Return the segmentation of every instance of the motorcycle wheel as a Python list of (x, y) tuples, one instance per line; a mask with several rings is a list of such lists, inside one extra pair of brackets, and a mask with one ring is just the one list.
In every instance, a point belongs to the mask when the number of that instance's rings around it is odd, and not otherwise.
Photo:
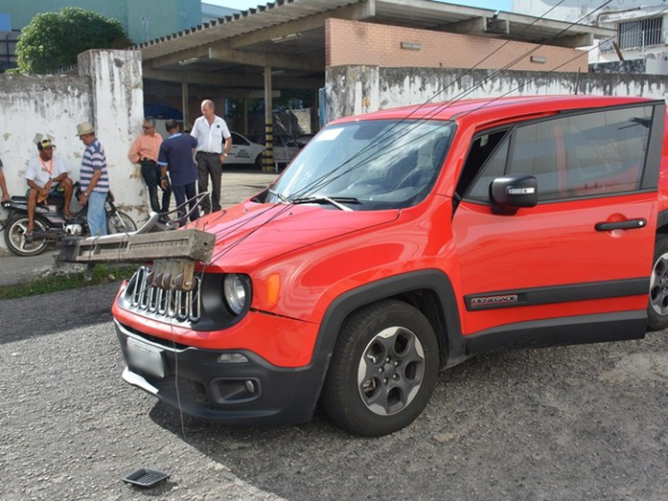
[[(48, 246), (48, 240), (43, 238), (33, 238), (30, 242), (24, 237), (28, 227), (28, 215), (19, 215), (11, 218), (5, 229), (5, 241), (8, 248), (11, 252), (19, 256), (35, 256), (44, 252)], [(34, 229), (38, 231), (47, 231), (48, 225), (37, 216), (35, 219)]]
[(136, 224), (131, 217), (124, 213), (117, 210), (114, 214), (107, 214), (107, 233), (110, 234), (133, 232), (137, 230)]

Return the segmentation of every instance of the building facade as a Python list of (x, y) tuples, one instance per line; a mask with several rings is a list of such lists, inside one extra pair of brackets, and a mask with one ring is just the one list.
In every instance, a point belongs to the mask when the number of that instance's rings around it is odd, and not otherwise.
[(600, 0), (568, 0), (557, 6), (558, 0), (513, 0), (513, 8), (516, 12), (540, 17), (547, 13), (548, 17), (573, 23), (577, 22), (615, 30), (616, 34), (589, 49), (589, 60), (592, 71), (609, 72), (638, 73), (664, 75), (668, 75), (668, 4), (661, 0), (626, 0), (622, 2), (614, 2), (602, 8)]

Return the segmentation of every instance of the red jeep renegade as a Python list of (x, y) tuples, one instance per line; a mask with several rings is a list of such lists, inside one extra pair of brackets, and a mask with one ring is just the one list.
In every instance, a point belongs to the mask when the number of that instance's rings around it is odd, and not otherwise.
[(290, 424), (309, 420), (319, 398), (335, 423), (355, 433), (372, 436), (395, 432), (415, 420), (428, 402), (440, 371), (476, 354), (502, 348), (531, 347), (643, 338), (647, 329), (662, 329), (668, 325), (668, 208), (665, 177), (668, 155), (664, 140), (665, 102), (637, 98), (560, 96), (476, 100), (402, 108), (338, 120), (321, 130), (270, 188), (242, 204), (206, 217), (198, 226), (217, 236), (212, 260), (197, 265), (195, 289), (186, 293), (174, 293), (146, 283), (151, 267), (142, 267), (121, 289), (113, 307), (116, 328), (127, 364), (124, 379), (191, 415), (232, 424)]

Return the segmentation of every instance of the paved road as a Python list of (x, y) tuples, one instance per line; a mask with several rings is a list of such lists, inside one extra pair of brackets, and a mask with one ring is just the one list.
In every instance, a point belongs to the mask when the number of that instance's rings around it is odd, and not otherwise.
[[(270, 429), (233, 428), (199, 422), (183, 416), (120, 380), (123, 363), (111, 322), (110, 307), (118, 285), (107, 285), (23, 299), (0, 301), (0, 498), (4, 501), (45, 500), (306, 500), (488, 500), (493, 499), (569, 501), (614, 500), (665, 501), (668, 497), (668, 333), (655, 333), (640, 341), (501, 353), (475, 358), (441, 375), (434, 397), (423, 415), (410, 427), (386, 438), (363, 439), (347, 435), (333, 426), (320, 410), (307, 425)], [(120, 478), (143, 466), (171, 473), (168, 483), (143, 492), (122, 483)], [(270, 182), (259, 175), (242, 174), (231, 196), (244, 197)]]
[[(427, 411), (410, 427), (391, 436), (375, 439), (359, 439), (336, 429), (320, 411), (309, 424), (272, 429), (232, 428), (199, 422), (182, 416), (120, 380), (123, 364), (110, 320), (109, 306), (118, 287), (109, 285), (0, 302), (0, 402), (0, 498), (4, 501), (47, 500), (372, 500), (622, 500), (665, 501), (668, 497), (668, 387), (668, 334), (651, 334), (643, 341), (510, 352), (477, 357), (443, 374)], [(121, 483), (121, 477), (143, 466), (170, 472), (170, 481), (154, 490), (140, 491)]]

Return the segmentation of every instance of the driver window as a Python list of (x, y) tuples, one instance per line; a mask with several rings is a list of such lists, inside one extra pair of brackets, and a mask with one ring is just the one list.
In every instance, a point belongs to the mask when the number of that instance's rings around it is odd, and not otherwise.
[(641, 181), (652, 116), (652, 107), (615, 109), (577, 115), (530, 124), (518, 128), (514, 135), (514, 145), (508, 173), (533, 175), (537, 180), (539, 202), (633, 191), (637, 189)]

